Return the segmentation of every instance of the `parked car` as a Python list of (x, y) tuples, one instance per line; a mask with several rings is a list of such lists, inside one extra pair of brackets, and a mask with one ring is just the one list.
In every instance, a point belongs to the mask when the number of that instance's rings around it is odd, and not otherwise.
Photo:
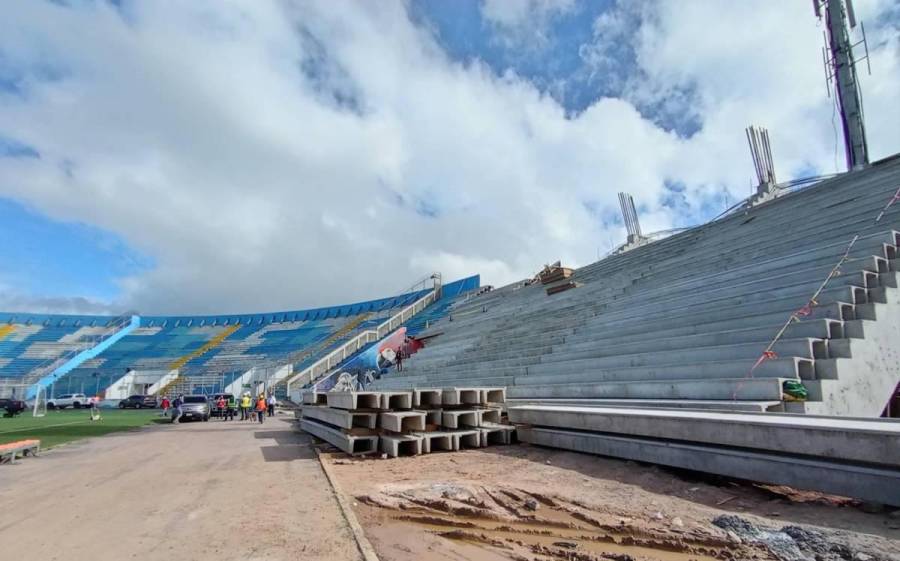
[(143, 408), (154, 408), (158, 407), (157, 399), (155, 396), (139, 395), (132, 395), (120, 401), (118, 405), (119, 409), (132, 408), (140, 409)]
[(0, 398), (0, 410), (4, 410), (5, 412), (3, 416), (8, 417), (13, 417), (19, 414), (27, 408), (25, 402), (20, 400), (7, 398)]
[(77, 393), (73, 394), (64, 394), (47, 400), (47, 407), (51, 409), (64, 409), (71, 406), (76, 409), (83, 407), (90, 407), (91, 399), (83, 393)]
[(227, 393), (220, 393), (212, 396), (213, 397), (209, 400), (209, 404), (211, 409), (211, 416), (216, 417), (222, 416), (221, 413), (216, 406), (217, 401), (220, 397), (224, 397), (226, 403), (234, 399), (233, 394)]
[[(210, 415), (210, 406), (206, 395), (187, 395), (182, 398), (182, 406), (181, 404), (182, 415), (178, 422), (186, 420), (196, 420), (209, 421)], [(172, 416), (173, 422), (177, 413), (173, 408)]]

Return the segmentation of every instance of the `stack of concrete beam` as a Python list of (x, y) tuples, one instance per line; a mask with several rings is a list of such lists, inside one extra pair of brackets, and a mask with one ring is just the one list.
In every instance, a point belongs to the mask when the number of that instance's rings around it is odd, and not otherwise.
[(357, 455), (374, 453), (379, 450), (391, 457), (422, 454), (440, 450), (456, 450), (510, 443), (514, 428), (501, 422), (501, 409), (505, 399), (505, 390), (501, 388), (446, 388), (442, 389), (418, 389), (403, 391), (306, 393), (297, 416), (302, 430), (330, 443), (349, 454)]
[(518, 439), (528, 443), (676, 467), (848, 496), (874, 502), (900, 505), (900, 423), (892, 420), (809, 416), (787, 414), (684, 411), (680, 410), (553, 406), (510, 406), (508, 419), (518, 426)]
[[(373, 389), (442, 386), (505, 386), (512, 403), (563, 402), (594, 405), (655, 406), (865, 416), (878, 416), (900, 379), (900, 357), (893, 350), (900, 339), (900, 297), (897, 252), (900, 236), (900, 203), (890, 207), (878, 224), (873, 221), (900, 185), (900, 156), (859, 171), (851, 172), (738, 213), (579, 269), (566, 281), (580, 282), (581, 288), (548, 297), (539, 283), (517, 283), (468, 300), (422, 335), (438, 334), (421, 351), (404, 361), (404, 371), (392, 372), (376, 382)], [(804, 307), (858, 233), (847, 260), (810, 309)], [(773, 348), (775, 354), (754, 368), (763, 351), (791, 314), (802, 313)], [(809, 392), (806, 402), (787, 401), (783, 390), (787, 381), (801, 382)]]

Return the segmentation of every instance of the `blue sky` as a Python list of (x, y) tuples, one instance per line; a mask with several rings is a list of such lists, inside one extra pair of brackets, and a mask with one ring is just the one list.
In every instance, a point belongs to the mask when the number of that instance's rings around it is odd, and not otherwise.
[[(8, 7), (0, 31), (0, 308), (87, 311), (136, 309), (144, 313), (223, 313), (302, 308), (383, 296), (436, 269), (449, 279), (479, 272), (486, 283), (501, 284), (529, 276), (546, 261), (585, 265), (624, 239), (615, 193), (621, 190), (634, 194), (645, 232), (702, 223), (751, 192), (753, 176), (742, 128), (757, 123), (771, 130), (779, 179), (835, 171), (831, 100), (825, 96), (820, 60), (821, 27), (807, 6), (760, 1), (736, 4), (707, 0), (686, 3), (559, 0), (417, 0), (405, 3), (247, 1), (224, 5), (214, 0), (35, 2)], [(862, 77), (872, 153), (879, 158), (899, 151), (900, 10), (891, 0), (858, 0), (856, 10), (868, 30), (874, 75)]]

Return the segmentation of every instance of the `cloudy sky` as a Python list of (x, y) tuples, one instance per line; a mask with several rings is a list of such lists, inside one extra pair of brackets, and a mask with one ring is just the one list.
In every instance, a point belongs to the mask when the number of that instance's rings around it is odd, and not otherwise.
[[(742, 129), (750, 123), (770, 128), (779, 180), (843, 171), (843, 148), (836, 139), (832, 100), (826, 96), (821, 58), (822, 29), (808, 2), (493, 0), (392, 2), (220, 0), (8, 1), (0, 19), (0, 310), (79, 312), (206, 313), (295, 309), (392, 295), (435, 270), (450, 279), (480, 272), (483, 283), (502, 284), (528, 276), (548, 261), (584, 266), (625, 239), (615, 193), (626, 190), (636, 198), (644, 232), (701, 223), (750, 193), (754, 175)], [(872, 75), (862, 75), (870, 148), (874, 159), (900, 152), (900, 7), (895, 0), (855, 0), (868, 35)]]

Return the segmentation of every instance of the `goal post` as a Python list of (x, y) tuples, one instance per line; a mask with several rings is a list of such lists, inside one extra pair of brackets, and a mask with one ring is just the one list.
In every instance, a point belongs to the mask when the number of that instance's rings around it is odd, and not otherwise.
[(47, 410), (47, 400), (46, 387), (40, 386), (37, 390), (34, 398), (33, 411), (32, 410), (33, 417), (45, 417)]

